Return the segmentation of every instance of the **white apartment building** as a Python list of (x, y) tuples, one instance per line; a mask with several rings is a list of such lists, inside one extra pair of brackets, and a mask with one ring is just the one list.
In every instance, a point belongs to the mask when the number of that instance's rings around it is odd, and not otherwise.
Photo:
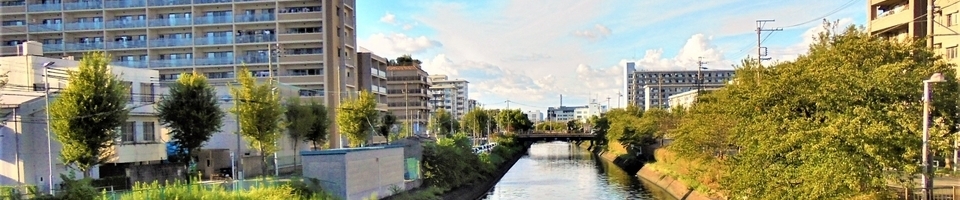
[(577, 107), (574, 111), (574, 118), (582, 122), (586, 122), (586, 120), (593, 116), (599, 116), (607, 111), (607, 106), (603, 105), (602, 105), (595, 100), (585, 106)]
[(468, 86), (469, 82), (461, 79), (451, 80), (445, 75), (431, 75), (427, 78), (431, 81), (430, 92), (431, 97), (430, 102), (433, 111), (442, 108), (450, 112), (457, 119), (461, 119), (469, 110), (470, 105), (468, 101), (469, 99)]
[(525, 111), (524, 114), (526, 114), (528, 118), (531, 122), (537, 123), (538, 122), (542, 122), (544, 117), (543, 112), (542, 112), (538, 110), (533, 110), (531, 111)]
[[(78, 66), (79, 61), (41, 57), (42, 45), (31, 41), (24, 50), (25, 56), (16, 56), (0, 57), (0, 72), (9, 72), (8, 85), (0, 90), (0, 119), (3, 123), (0, 128), (0, 177), (0, 185), (35, 185), (48, 192), (50, 180), (55, 186), (63, 181), (58, 175), (67, 173), (67, 168), (60, 160), (61, 144), (47, 135), (46, 103), (43, 73), (46, 65), (53, 69), (49, 79), (50, 83), (51, 101), (57, 97), (56, 92), (68, 85), (64, 71), (73, 69)], [(114, 153), (110, 158), (107, 165), (95, 167), (91, 170), (92, 178), (116, 176), (126, 172), (135, 167), (149, 167), (168, 159), (165, 142), (170, 140), (156, 118), (155, 103), (159, 98), (154, 91), (158, 86), (156, 78), (159, 74), (157, 70), (129, 68), (117, 66), (110, 66), (111, 73), (120, 77), (130, 88), (131, 97), (127, 106), (130, 111), (128, 120), (120, 129), (121, 135), (117, 140), (119, 144), (110, 149)], [(150, 177), (168, 175), (159, 170), (148, 175), (136, 173), (123, 175), (133, 180), (152, 181)], [(51, 170), (48, 158), (54, 162)]]

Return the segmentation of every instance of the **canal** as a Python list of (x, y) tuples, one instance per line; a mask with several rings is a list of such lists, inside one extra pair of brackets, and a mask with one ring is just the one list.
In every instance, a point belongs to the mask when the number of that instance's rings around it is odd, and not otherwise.
[(552, 142), (550, 143), (538, 143), (531, 146), (526, 155), (519, 159), (487, 195), (484, 200), (543, 199), (646, 199), (671, 200), (675, 199), (660, 188), (650, 183), (624, 171), (612, 163), (597, 158), (590, 152), (570, 143), (560, 142)]

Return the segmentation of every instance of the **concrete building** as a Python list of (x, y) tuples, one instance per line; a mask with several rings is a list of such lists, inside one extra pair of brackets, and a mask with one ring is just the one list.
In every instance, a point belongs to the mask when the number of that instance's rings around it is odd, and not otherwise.
[(531, 111), (525, 111), (524, 114), (526, 114), (529, 120), (534, 123), (541, 122), (544, 120), (544, 113), (538, 110), (533, 110)]
[[(304, 88), (302, 95), (319, 96), (328, 107), (337, 107), (345, 95), (357, 91), (356, 13), (354, 0), (293, 1), (187, 0), (125, 0), (64, 2), (60, 1), (14, 1), (0, 5), (0, 16), (3, 20), (0, 37), (0, 55), (16, 55), (20, 44), (26, 41), (43, 42), (44, 54), (49, 57), (71, 56), (79, 61), (85, 51), (104, 50), (113, 56), (115, 65), (159, 70), (161, 81), (176, 80), (179, 73), (196, 69), (204, 73), (214, 82), (232, 79), (238, 66), (246, 66), (257, 76), (276, 75), (281, 82)], [(330, 137), (339, 137), (336, 126), (332, 124)], [(340, 146), (336, 140), (331, 140), (331, 146)], [(336, 116), (335, 109), (329, 109), (332, 117)]]
[(431, 83), (430, 91), (431, 99), (430, 101), (433, 111), (441, 109), (441, 108), (451, 112), (452, 116), (459, 120), (470, 110), (468, 86), (469, 82), (462, 79), (449, 79), (449, 77), (445, 75), (432, 75), (428, 77)]
[(479, 108), (478, 103), (476, 100), (472, 99), (468, 99), (467, 102), (467, 110), (468, 112), (473, 110)]
[(579, 120), (582, 122), (586, 122), (586, 120), (593, 116), (599, 116), (604, 113), (606, 113), (608, 109), (606, 105), (602, 105), (595, 100), (592, 101), (592, 102), (584, 106), (574, 108), (574, 119)]
[(377, 109), (383, 112), (388, 112), (387, 99), (387, 79), (386, 70), (388, 64), (388, 60), (373, 53), (366, 49), (361, 47), (357, 56), (358, 60), (358, 82), (359, 88), (370, 91), (377, 96)]
[(559, 106), (561, 107), (549, 107), (547, 113), (546, 120), (549, 121), (569, 121), (575, 119), (576, 119), (575, 112), (577, 108), (582, 108), (580, 107)]
[(392, 189), (397, 187), (402, 191), (408, 190), (419, 185), (420, 175), (419, 160), (423, 154), (415, 151), (421, 146), (419, 142), (414, 141), (413, 145), (397, 145), (329, 150), (319, 151), (306, 151), (302, 152), (306, 164), (303, 177), (320, 179), (320, 184), (332, 194), (342, 199), (353, 200), (366, 199), (374, 195), (380, 198), (386, 197), (393, 194)]
[(419, 63), (411, 64), (392, 66), (387, 66), (387, 84), (388, 108), (397, 118), (399, 123), (410, 123), (414, 133), (419, 134), (425, 133), (431, 110), (429, 102), (430, 98), (428, 94), (430, 86), (428, 78), (428, 73), (421, 68)]
[[(628, 63), (625, 70), (625, 80), (627, 81), (624, 88), (628, 104), (634, 105), (645, 109), (656, 108), (669, 108), (667, 98), (672, 95), (700, 88), (704, 89), (711, 88), (718, 88), (724, 86), (734, 75), (734, 70), (704, 70), (700, 71), (694, 70), (649, 71), (636, 70), (634, 64)], [(702, 80), (698, 85), (698, 73)]]
[(686, 109), (690, 108), (696, 101), (699, 97), (699, 95), (712, 91), (719, 89), (720, 88), (710, 88), (699, 91), (697, 90), (693, 90), (672, 95), (668, 97), (668, 104), (673, 108), (679, 107)]
[(960, 41), (953, 32), (960, 23), (960, 7), (954, 5), (956, 0), (943, 1), (932, 1), (937, 9), (933, 15), (935, 23), (927, 23), (928, 4), (929, 0), (873, 0), (867, 2), (867, 9), (868, 31), (873, 35), (899, 41), (929, 39), (930, 26), (933, 26), (933, 45), (935, 52), (941, 55), (945, 61), (955, 64), (960, 64), (957, 53), (957, 49)]
[[(48, 65), (52, 68), (49, 79), (50, 83), (51, 100), (56, 100), (59, 90), (68, 86), (65, 70), (71, 70), (78, 66), (79, 61), (42, 57), (41, 43), (27, 42), (24, 51), (25, 56), (14, 56), (0, 57), (0, 71), (9, 72), (8, 85), (0, 90), (0, 120), (2, 124), (0, 128), (0, 170), (0, 185), (35, 185), (47, 192), (51, 179), (57, 189), (62, 181), (59, 175), (68, 173), (67, 168), (60, 159), (61, 145), (57, 140), (48, 137), (44, 83), (44, 66)], [(92, 178), (126, 176), (133, 181), (144, 181), (163, 180), (177, 173), (175, 168), (155, 167), (168, 158), (165, 143), (170, 139), (159, 123), (154, 106), (159, 97), (156, 92), (158, 71), (154, 70), (110, 66), (110, 72), (124, 81), (130, 88), (131, 97), (126, 107), (130, 109), (127, 121), (119, 128), (120, 137), (116, 138), (117, 145), (105, 150), (109, 155), (107, 164), (91, 169)], [(133, 170), (133, 169), (150, 167), (153, 170)], [(52, 159), (53, 165), (51, 170), (48, 159)], [(135, 171), (141, 173), (129, 173)]]

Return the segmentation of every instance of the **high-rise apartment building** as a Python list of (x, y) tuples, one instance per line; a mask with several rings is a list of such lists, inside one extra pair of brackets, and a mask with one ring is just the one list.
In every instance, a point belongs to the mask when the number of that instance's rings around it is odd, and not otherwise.
[[(960, 41), (956, 36), (955, 30), (960, 27), (960, 6), (956, 5), (957, 0), (942, 0), (938, 1), (928, 0), (873, 0), (867, 2), (868, 16), (868, 29), (871, 35), (887, 38), (899, 41), (929, 39), (931, 25), (933, 29), (933, 43), (926, 43), (932, 45), (936, 53), (942, 55), (945, 61), (955, 64), (960, 64), (957, 51)], [(929, 2), (934, 2), (935, 10), (932, 16), (937, 23), (928, 23), (928, 6)]]
[(676, 94), (698, 89), (717, 88), (724, 86), (734, 75), (734, 70), (704, 70), (700, 71), (694, 70), (647, 71), (637, 71), (632, 63), (628, 63), (625, 70), (625, 80), (628, 81), (624, 85), (626, 93), (626, 98), (628, 103), (645, 109), (656, 108), (669, 108), (668, 97)]
[(388, 60), (373, 53), (366, 49), (361, 47), (357, 56), (358, 60), (358, 85), (360, 89), (372, 92), (376, 96), (377, 110), (384, 112), (388, 112), (387, 99), (387, 81), (386, 72), (388, 64)]
[(451, 113), (458, 120), (468, 112), (470, 107), (468, 94), (468, 81), (460, 79), (451, 80), (445, 75), (432, 75), (428, 77), (431, 83), (430, 91), (431, 99), (430, 101), (431, 107), (434, 111), (441, 109), (441, 108)]
[[(302, 88), (300, 96), (322, 100), (330, 108), (338, 107), (340, 101), (357, 91), (355, 0), (293, 1), (195, 0), (94, 0), (72, 1), (48, 0), (13, 0), (0, 3), (0, 43), (0, 55), (16, 55), (19, 51), (18, 46), (26, 41), (37, 41), (43, 43), (43, 55), (50, 57), (69, 57), (80, 59), (85, 51), (104, 50), (113, 56), (115, 65), (159, 70), (161, 82), (176, 80), (180, 73), (196, 70), (206, 74), (213, 83), (232, 81), (239, 67), (245, 66), (257, 77), (275, 76), (280, 82)], [(340, 147), (336, 124), (332, 124), (330, 137), (331, 147)], [(336, 116), (335, 109), (329, 109), (332, 118)]]
[(429, 105), (430, 96), (428, 94), (430, 86), (428, 78), (429, 74), (421, 68), (418, 60), (411, 63), (401, 63), (387, 67), (387, 93), (389, 111), (395, 115), (400, 123), (410, 123), (413, 132), (417, 134), (422, 134), (426, 129), (431, 111)]

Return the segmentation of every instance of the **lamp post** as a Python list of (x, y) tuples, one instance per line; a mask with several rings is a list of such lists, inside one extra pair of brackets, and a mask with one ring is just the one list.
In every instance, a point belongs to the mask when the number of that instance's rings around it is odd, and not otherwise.
[(925, 200), (931, 200), (933, 195), (932, 194), (933, 183), (932, 176), (931, 161), (929, 151), (929, 136), (931, 96), (931, 90), (930, 85), (933, 83), (946, 82), (941, 73), (935, 73), (927, 80), (922, 81), (924, 85), (923, 104), (923, 131), (922, 154), (922, 171), (923, 193)]
[(45, 95), (45, 114), (47, 119), (46, 128), (47, 135), (48, 139), (47, 143), (48, 157), (48, 181), (47, 179), (50, 194), (53, 195), (55, 194), (53, 186), (53, 172), (52, 154), (53, 154), (51, 146), (52, 141), (51, 132), (50, 114), (49, 107), (50, 109), (49, 98), (49, 90), (50, 86), (49, 81), (48, 69), (56, 63), (54, 62), (48, 62), (43, 64), (44, 87)]

